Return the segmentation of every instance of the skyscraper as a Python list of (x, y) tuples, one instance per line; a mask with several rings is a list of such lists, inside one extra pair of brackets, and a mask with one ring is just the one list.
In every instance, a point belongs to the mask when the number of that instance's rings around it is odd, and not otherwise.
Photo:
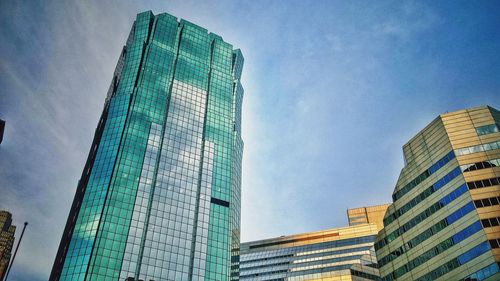
[(0, 280), (4, 280), (11, 258), (12, 254), (12, 248), (14, 243), (16, 226), (12, 225), (12, 216), (9, 212), (1, 210), (0, 213)]
[(401, 172), (392, 196), (394, 201), (388, 209), (384, 218), (384, 230), (379, 233), (375, 246), (382, 280), (500, 280), (498, 262), (500, 262), (500, 142), (500, 112), (490, 107), (484, 106), (440, 115), (406, 144), (403, 148), (405, 165)]
[[(231, 275), (238, 277), (237, 256), (240, 232), (240, 200), (242, 143), (241, 136), (241, 106), (243, 91), (240, 81), (243, 63), (242, 54), (219, 36), (191, 23), (167, 14), (153, 15), (150, 11), (138, 14), (117, 65), (85, 167), (80, 180), (51, 274), (50, 280), (218, 280), (229, 280)], [(232, 250), (236, 257), (231, 263)]]
[(380, 213), (384, 213), (388, 205), (379, 206), (365, 207), (348, 210), (348, 214), (358, 214), (361, 209), (365, 216), (369, 211), (371, 221), (358, 222), (347, 227), (335, 228), (321, 231), (311, 232), (243, 243), (241, 244), (240, 281), (276, 281), (329, 280), (348, 281), (379, 280), (379, 273), (374, 248), (374, 241), (382, 223)]

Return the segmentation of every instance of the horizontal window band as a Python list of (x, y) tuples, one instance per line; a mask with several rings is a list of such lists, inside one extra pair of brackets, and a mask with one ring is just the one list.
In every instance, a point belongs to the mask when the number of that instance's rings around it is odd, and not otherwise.
[[(475, 209), (473, 202), (470, 202), (465, 205), (456, 211), (426, 230), (422, 232), (404, 244), (400, 247), (396, 249), (383, 258), (379, 259), (379, 265), (382, 266), (387, 264), (408, 251), (415, 247), (439, 232), (445, 228), (469, 213)], [(377, 251), (386, 244), (380, 244), (385, 240), (381, 240), (375, 244), (375, 250)]]
[(287, 240), (274, 242), (266, 243), (265, 244), (253, 245), (249, 247), (250, 249), (267, 247), (270, 246), (285, 244), (297, 242), (312, 240), (317, 239), (321, 239), (330, 237), (339, 236), (339, 233), (328, 233), (330, 234), (325, 234), (300, 238)]
[(500, 239), (492, 239), (490, 240), (489, 241), (490, 245), (492, 249), (495, 249), (500, 248)]
[(455, 158), (455, 156), (454, 151), (452, 151), (448, 153), (442, 158), (432, 165), (426, 170), (399, 190), (393, 194), (393, 201), (396, 201), (426, 179), (431, 175), (433, 174), (451, 160)]
[(494, 217), (492, 218), (482, 219), (481, 222), (484, 228), (493, 227), (499, 226), (500, 224), (500, 217)]
[(333, 258), (313, 260), (310, 261), (300, 262), (290, 260), (277, 263), (267, 263), (255, 266), (240, 268), (241, 273), (245, 273), (251, 271), (260, 270), (262, 273), (267, 272), (266, 269), (272, 269), (277, 266), (288, 265), (287, 268), (292, 271), (296, 271), (303, 270), (306, 268), (313, 266), (323, 266), (334, 263), (338, 263), (348, 261), (352, 261), (354, 262), (359, 260), (363, 255), (358, 253), (358, 255), (351, 255)]
[(459, 281), (478, 280), (484, 280), (489, 277), (499, 272), (499, 266), (497, 263), (493, 263), (471, 274), (466, 277), (459, 280)]
[(396, 279), (400, 278), (405, 274), (411, 271), (431, 259), (452, 247), (458, 244), (467, 238), (476, 233), (482, 229), (481, 223), (477, 221), (464, 229), (439, 243), (434, 247), (415, 258), (404, 265), (395, 270), (387, 277), (384, 279), (389, 279), (391, 278)]
[(225, 207), (229, 207), (229, 203), (230, 202), (226, 201), (212, 197), (211, 198), (211, 203), (212, 203)]
[[(304, 276), (306, 275), (324, 272), (328, 272), (345, 270), (349, 270), (352, 266), (352, 264), (346, 264), (344, 265), (328, 266), (317, 268), (294, 271), (291, 271), (288, 269), (275, 270), (266, 272), (258, 273), (251, 273), (243, 275), (240, 272), (240, 280), (246, 280), (250, 279), (254, 281), (257, 276), (263, 278), (258, 280), (269, 280), (268, 277), (262, 277), (263, 276), (278, 274), (286, 274), (286, 277)], [(273, 280), (278, 280), (276, 279), (270, 279)]]
[(455, 150), (456, 155), (466, 155), (474, 153), (481, 152), (498, 149), (500, 148), (500, 141), (496, 141), (494, 142), (488, 143), (467, 147), (461, 148)]
[(467, 185), (470, 190), (480, 188), (488, 187), (500, 184), (500, 177), (495, 177), (497, 178), (492, 178), (488, 179), (480, 180), (475, 181), (467, 182)]
[(413, 217), (413, 218), (391, 233), (385, 238), (385, 245), (391, 242), (423, 221), (438, 211), (463, 194), (468, 191), (466, 184), (463, 184), (453, 191), (441, 199), (419, 214)]
[(475, 128), (478, 135), (478, 136), (490, 134), (499, 132), (499, 126), (495, 123), (491, 124), (490, 124), (478, 127)]
[(493, 197), (489, 198), (486, 198), (482, 199), (474, 200), (474, 203), (476, 208), (480, 208), (492, 206), (500, 205), (500, 197)]
[(468, 164), (460, 165), (462, 172), (467, 172), (484, 169), (496, 167), (500, 167), (500, 158), (495, 158), (497, 159), (491, 159), (479, 162)]
[(386, 227), (397, 219), (404, 214), (423, 201), (428, 197), (448, 183), (454, 179), (461, 174), (460, 167), (456, 167), (451, 171), (426, 189), (404, 205), (391, 214), (386, 215), (383, 221), (385, 227)]
[[(431, 186), (408, 203), (397, 210), (392, 214), (388, 216), (384, 219), (384, 226), (386, 226), (399, 218), (399, 215), (403, 214), (425, 199), (429, 196), (434, 192), (433, 186)], [(466, 183), (468, 189), (470, 190), (498, 185), (500, 184), (500, 177), (496, 177), (482, 180), (472, 181)], [(397, 234), (401, 232), (401, 228), (397, 228), (394, 232), (389, 234), (383, 239), (382, 239), (375, 244), (375, 247), (377, 250), (383, 247), (400, 235)], [(490, 205), (495, 205), (499, 203), (496, 197), (489, 199), (475, 200), (474, 203), (475, 207), (485, 207)], [(456, 168), (442, 179), (448, 179), (442, 183), (440, 187), (450, 181), (455, 177), (459, 175), (458, 168)], [(443, 198), (440, 202), (440, 204), (446, 205), (450, 200), (441, 201), (445, 199)], [(387, 224), (387, 220), (391, 221)], [(463, 187), (461, 186), (459, 189)], [(418, 216), (414, 217), (417, 218)]]
[(440, 266), (428, 273), (415, 280), (418, 281), (423, 281), (434, 280), (459, 267), (463, 265), (481, 255), (491, 249), (487, 241), (485, 241), (471, 249), (459, 256)]

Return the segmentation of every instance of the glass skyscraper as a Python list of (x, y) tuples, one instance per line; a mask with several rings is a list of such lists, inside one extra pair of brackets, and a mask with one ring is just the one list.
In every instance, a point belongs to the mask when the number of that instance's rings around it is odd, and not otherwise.
[(49, 280), (212, 280), (217, 281), (237, 278), (240, 223), (241, 164), (243, 144), (241, 137), (241, 108), (243, 89), (240, 83), (243, 61), (242, 53), (218, 36), (201, 27), (167, 14), (153, 15), (150, 11), (138, 14), (119, 59), (83, 173), (80, 180)]
[(500, 244), (500, 112), (488, 106), (475, 108), (442, 114), (411, 139), (403, 148), (405, 165), (400, 174), (396, 187), (392, 196), (394, 201), (389, 207), (384, 218), (384, 229), (379, 233), (375, 246), (382, 280), (415, 280), (419, 281), (436, 280), (458, 280), (462, 281), (499, 280)]
[(374, 244), (383, 216), (388, 205), (348, 209), (349, 226), (313, 232), (292, 235), (243, 243), (241, 245), (240, 270), (240, 281), (321, 281), (360, 281), (379, 280), (379, 272), (374, 249)]

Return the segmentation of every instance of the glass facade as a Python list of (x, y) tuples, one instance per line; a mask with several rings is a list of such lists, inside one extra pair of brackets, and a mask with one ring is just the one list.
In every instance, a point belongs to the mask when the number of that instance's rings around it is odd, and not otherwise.
[(382, 222), (383, 215), (388, 205), (377, 206), (348, 209), (348, 218), (351, 226), (315, 232), (306, 233), (244, 243), (241, 244), (240, 268), (240, 280), (272, 280), (276, 281), (323, 280), (379, 280), (379, 273), (374, 248), (374, 243), (376, 235)]
[(500, 120), (500, 113), (495, 109), (486, 106), (442, 114), (404, 146), (405, 166), (401, 172), (393, 196), (393, 203), (389, 207), (384, 219), (384, 228), (377, 236), (375, 247), (382, 280), (500, 280), (499, 266), (500, 252), (496, 251), (500, 234), (500, 193), (498, 160), (500, 156), (500, 134), (494, 124)]
[(153, 15), (150, 11), (138, 14), (118, 62), (87, 162), (81, 178), (51, 275), (50, 280), (229, 280), (238, 276), (238, 263), (232, 263), (231, 256), (238, 253), (240, 221), (241, 160), (243, 144), (241, 138), (241, 106), (243, 91), (240, 80), (243, 63), (242, 54), (219, 36), (191, 23), (167, 14)]

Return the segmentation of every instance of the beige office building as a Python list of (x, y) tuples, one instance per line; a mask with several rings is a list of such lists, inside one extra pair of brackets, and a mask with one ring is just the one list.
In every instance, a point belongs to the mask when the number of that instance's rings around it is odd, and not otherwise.
[(401, 172), (393, 194), (393, 204), (390, 205), (384, 218), (384, 229), (379, 233), (375, 247), (382, 280), (500, 280), (499, 266), (500, 256), (499, 240), (500, 236), (500, 134), (499, 130), (500, 114), (496, 109), (485, 106), (440, 115), (408, 142), (403, 147), (405, 165)]
[(241, 244), (240, 267), (240, 281), (252, 280), (295, 281), (327, 281), (356, 281), (379, 280), (379, 273), (373, 245), (380, 226), (387, 204), (378, 206), (348, 209), (349, 226), (320, 231), (284, 236)]

